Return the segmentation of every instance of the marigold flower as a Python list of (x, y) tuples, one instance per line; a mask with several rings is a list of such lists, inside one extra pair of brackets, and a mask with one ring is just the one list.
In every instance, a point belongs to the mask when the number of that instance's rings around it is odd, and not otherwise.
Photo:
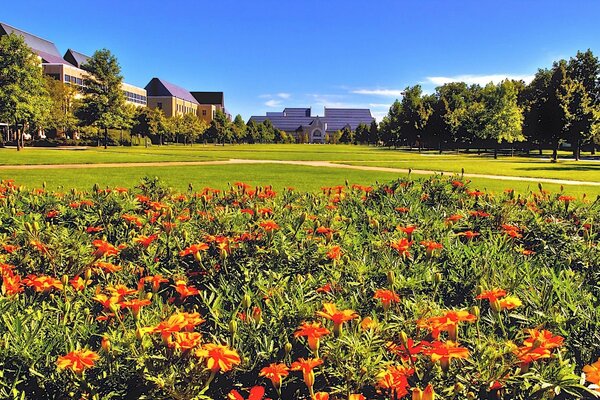
[(514, 296), (507, 296), (499, 301), (499, 303), (500, 309), (504, 309), (511, 310), (515, 308), (520, 307), (522, 304), (521, 300), (518, 297)]
[[(262, 386), (255, 386), (250, 390), (248, 400), (262, 400), (264, 396), (265, 390)], [(246, 400), (236, 389), (232, 389), (227, 396), (227, 400)]]
[(158, 235), (154, 234), (149, 236), (141, 235), (134, 239), (134, 242), (139, 243), (145, 248), (148, 248), (151, 243), (158, 238)]
[(477, 318), (476, 316), (464, 310), (460, 311), (449, 310), (445, 314), (441, 316), (418, 320), (417, 325), (421, 328), (429, 329), (433, 338), (438, 339), (440, 332), (444, 331), (448, 332), (448, 336), (451, 341), (456, 341), (458, 336), (458, 322), (474, 322)]
[(55, 278), (48, 276), (43, 275), (43, 276), (28, 275), (27, 278), (23, 279), (23, 283), (27, 286), (32, 287), (36, 292), (41, 293), (48, 293), (51, 289), (63, 290), (63, 285), (61, 281)]
[(119, 298), (115, 296), (110, 296), (110, 297), (105, 294), (97, 292), (95, 296), (92, 299), (98, 302), (103, 305), (103, 307), (107, 310), (112, 310), (114, 309), (116, 304), (119, 302)]
[(123, 267), (107, 262), (103, 262), (99, 261), (94, 264), (94, 266), (106, 273), (113, 273), (121, 270), (122, 268)]
[(553, 335), (549, 330), (526, 329), (526, 332), (531, 336), (524, 341), (524, 346), (536, 347), (536, 343), (540, 347), (544, 347), (550, 349), (561, 347), (563, 344), (564, 338), (557, 335)]
[(430, 257), (432, 256), (434, 251), (437, 250), (444, 248), (442, 244), (434, 241), (425, 240), (420, 242), (421, 245), (425, 247), (427, 256)]
[(299, 358), (298, 360), (292, 363), (290, 370), (295, 371), (302, 371), (304, 381), (312, 395), (312, 388), (314, 384), (315, 378), (313, 369), (318, 366), (323, 364), (323, 360), (319, 358), (315, 358), (309, 359)]
[(163, 342), (168, 345), (171, 343), (171, 335), (176, 332), (182, 331), (186, 327), (187, 323), (185, 318), (181, 313), (176, 313), (169, 317), (168, 319), (161, 322), (155, 327), (153, 328), (151, 332), (156, 333), (160, 333), (162, 338)]
[(414, 369), (401, 366), (390, 366), (387, 370), (380, 372), (377, 376), (378, 381), (377, 386), (388, 391), (392, 394), (392, 398), (400, 398), (408, 394), (407, 387), (408, 389), (408, 377), (414, 373)]
[(162, 277), (162, 275), (158, 274), (157, 275), (149, 276), (144, 277), (144, 281), (152, 283), (152, 290), (154, 293), (158, 292), (161, 283), (165, 283), (170, 281), (169, 280)]
[(347, 321), (358, 318), (360, 316), (354, 311), (349, 309), (347, 310), (337, 310), (336, 304), (330, 303), (323, 303), (323, 311), (319, 311), (316, 313), (317, 315), (330, 320), (334, 323), (334, 336), (339, 337), (342, 331), (342, 324)]
[(22, 284), (21, 277), (18, 275), (16, 275), (10, 271), (2, 274), (2, 293), (7, 296), (11, 296), (20, 293), (24, 291)]
[(402, 361), (407, 361), (414, 360), (414, 355), (422, 354), (425, 350), (427, 345), (429, 345), (429, 342), (423, 341), (416, 343), (414, 341), (411, 337), (406, 340), (406, 345), (402, 343), (398, 344), (393, 342), (388, 342), (386, 346), (389, 351), (400, 357), (401, 357)]
[(362, 394), (349, 394), (348, 400), (367, 400), (367, 398)]
[[(585, 374), (585, 380), (593, 384), (600, 385), (600, 358), (598, 358), (598, 360), (594, 363), (590, 365), (587, 365), (583, 367), (583, 371)], [(600, 391), (599, 388), (595, 390)]]
[(378, 289), (375, 293), (373, 298), (381, 300), (385, 310), (387, 311), (389, 308), (391, 303), (397, 303), (400, 301), (400, 297), (394, 292), (390, 290), (384, 289)]
[(390, 244), (391, 247), (397, 251), (400, 255), (404, 257), (408, 257), (410, 256), (409, 249), (413, 242), (408, 240), (407, 238), (403, 238), (399, 240)]
[(274, 387), (278, 390), (281, 388), (282, 378), (286, 377), (289, 373), (289, 368), (283, 363), (271, 363), (270, 365), (261, 369), (259, 376), (265, 377), (271, 381)]
[(79, 374), (83, 373), (87, 369), (93, 367), (95, 362), (100, 358), (98, 354), (90, 350), (84, 349), (73, 351), (63, 356), (59, 356), (57, 360), (57, 365), (60, 370), (69, 369), (73, 371), (74, 373)]
[(91, 280), (86, 280), (78, 275), (74, 277), (69, 281), (71, 285), (75, 291), (80, 291), (82, 290), (91, 283)]
[(329, 330), (321, 326), (320, 322), (307, 323), (309, 322), (304, 322), (296, 331), (293, 336), (297, 338), (303, 336), (307, 337), (309, 347), (313, 352), (318, 353), (319, 345), (319, 341), (320, 337), (330, 334)]
[(179, 349), (184, 352), (192, 349), (198, 347), (201, 343), (201, 339), (202, 335), (198, 332), (174, 332), (173, 337), (172, 344), (175, 348)]
[(423, 390), (416, 388), (413, 389), (412, 398), (412, 400), (434, 400), (435, 398), (435, 392), (432, 385), (428, 383), (428, 386)]
[(505, 290), (497, 288), (495, 288), (490, 290), (484, 291), (475, 298), (478, 300), (488, 299), (490, 303), (497, 301), (500, 298), (506, 296), (507, 292)]
[(198, 244), (193, 244), (190, 246), (180, 251), (179, 255), (182, 257), (189, 255), (193, 255), (197, 260), (199, 257), (200, 252), (203, 252), (209, 249), (209, 246), (205, 243), (196, 243)]
[(466, 231), (457, 233), (457, 236), (463, 236), (467, 238), (469, 240), (473, 240), (475, 237), (480, 236), (480, 233), (469, 230)]
[(329, 393), (323, 392), (316, 392), (314, 396), (314, 400), (329, 400)]
[(194, 296), (199, 294), (199, 290), (196, 288), (192, 286), (187, 286), (186, 282), (182, 280), (177, 280), (174, 285), (175, 289), (180, 296), (180, 300), (182, 301), (186, 298), (190, 296)]
[(447, 225), (451, 225), (457, 222), (464, 217), (458, 214), (453, 214), (445, 219), (445, 222)]
[(280, 229), (279, 225), (273, 221), (272, 220), (269, 220), (262, 222), (259, 224), (261, 228), (267, 232), (269, 232)]
[(363, 331), (365, 330), (378, 328), (377, 327), (378, 325), (378, 323), (370, 317), (366, 317), (361, 321), (360, 326)]
[(111, 244), (103, 240), (93, 240), (93, 244), (97, 249), (93, 252), (94, 258), (100, 258), (104, 256), (110, 256), (118, 254), (118, 249)]
[(463, 347), (459, 347), (458, 343), (448, 340), (450, 341), (444, 342), (436, 341), (431, 343), (429, 348), (425, 351), (431, 358), (432, 362), (436, 362), (439, 361), (444, 371), (447, 371), (449, 367), (451, 359), (455, 358), (460, 359), (467, 358), (469, 355), (469, 350)]
[(133, 314), (136, 318), (140, 315), (139, 314), (141, 307), (152, 304), (150, 303), (152, 302), (148, 299), (132, 299), (132, 300), (121, 302), (120, 305), (123, 308), (130, 308)]
[(211, 370), (211, 373), (224, 372), (231, 370), (234, 366), (239, 364), (241, 360), (237, 351), (230, 349), (228, 346), (210, 343), (209, 342), (195, 352), (196, 356), (200, 358), (205, 358), (207, 369)]
[(339, 246), (333, 246), (326, 254), (329, 259), (334, 260), (340, 259), (342, 254), (341, 247)]

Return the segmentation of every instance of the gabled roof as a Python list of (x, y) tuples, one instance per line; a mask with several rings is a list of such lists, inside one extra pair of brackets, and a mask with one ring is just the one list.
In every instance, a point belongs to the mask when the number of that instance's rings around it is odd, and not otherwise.
[(50, 63), (68, 64), (61, 56), (54, 43), (29, 33), (13, 27), (5, 23), (0, 23), (0, 36), (7, 35), (12, 33), (23, 37), (25, 42), (32, 50), (36, 54), (41, 57), (43, 62)]
[(89, 56), (85, 55), (82, 53), (77, 52), (71, 49), (68, 49), (64, 56), (64, 60), (68, 61), (71, 64), (79, 68), (81, 68), (82, 65), (87, 63), (90, 58)]
[(224, 92), (201, 92), (193, 91), (195, 92), (190, 92), (195, 99), (196, 99), (199, 104), (218, 105), (224, 106)]
[(147, 84), (145, 88), (147, 92), (148, 97), (174, 97), (191, 102), (195, 104), (199, 104), (192, 94), (187, 90), (176, 85), (155, 77)]

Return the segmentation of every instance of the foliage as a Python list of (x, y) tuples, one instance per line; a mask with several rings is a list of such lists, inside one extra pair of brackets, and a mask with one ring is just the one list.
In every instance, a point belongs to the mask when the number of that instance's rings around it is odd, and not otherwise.
[[(281, 398), (308, 398), (310, 388), (339, 400), (360, 392), (369, 399), (394, 399), (383, 384), (382, 375), (396, 368), (405, 371), (406, 388), (432, 386), (439, 397), (451, 399), (476, 398), (489, 399), (596, 398), (579, 377), (583, 368), (600, 357), (599, 256), (598, 252), (600, 203), (542, 191), (519, 197), (510, 191), (495, 197), (473, 189), (461, 179), (437, 176), (423, 181), (399, 180), (376, 186), (345, 185), (323, 188), (322, 194), (300, 193), (290, 189), (277, 194), (269, 187), (252, 187), (239, 181), (225, 191), (207, 188), (197, 192), (173, 193), (155, 179), (145, 179), (135, 190), (94, 188), (91, 192), (54, 193), (40, 189), (29, 191), (5, 180), (0, 187), (0, 268), (2, 278), (0, 332), (0, 396), (4, 398), (225, 398), (230, 391), (261, 385), (272, 399), (280, 394), (268, 379), (259, 377), (260, 371), (273, 362), (289, 365), (300, 358), (320, 358), (323, 364), (315, 368), (314, 386), (307, 387), (307, 376), (290, 370), (281, 387)], [(211, 371), (208, 350), (218, 344), (228, 345), (231, 371)], [(297, 331), (303, 322), (317, 322), (329, 331), (312, 348)], [(446, 363), (432, 355), (452, 337), (469, 353)], [(439, 315), (462, 315), (466, 320), (436, 333), (427, 328)], [(523, 304), (501, 309), (486, 292), (500, 288)], [(86, 349), (99, 355), (90, 368), (68, 367), (70, 359)], [(527, 338), (544, 329), (565, 340), (554, 347)], [(547, 350), (547, 356), (527, 363), (520, 359), (518, 348)], [(329, 302), (350, 319), (337, 332)], [(423, 346), (407, 356), (402, 349), (411, 339)], [(396, 294), (386, 305), (386, 290)], [(135, 302), (146, 304), (134, 312)], [(178, 326), (180, 317), (190, 322)], [(402, 382), (395, 382), (398, 394)]]

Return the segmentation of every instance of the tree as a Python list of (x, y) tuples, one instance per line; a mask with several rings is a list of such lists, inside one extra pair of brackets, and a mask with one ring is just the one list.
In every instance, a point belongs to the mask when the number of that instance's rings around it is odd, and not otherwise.
[(94, 125), (104, 130), (104, 148), (106, 149), (108, 145), (108, 128), (119, 127), (119, 124), (122, 120), (121, 116), (125, 99), (121, 86), (123, 80), (120, 67), (116, 58), (108, 49), (103, 49), (95, 52), (89, 60), (81, 67), (90, 75), (85, 80), (84, 92), (85, 94), (80, 111), (80, 119), (89, 125)]
[(552, 71), (548, 69), (539, 69), (530, 84), (525, 87), (522, 93), (523, 112), (524, 116), (523, 125), (523, 133), (527, 141), (531, 144), (537, 144), (540, 156), (541, 155), (543, 146), (549, 142), (547, 134), (550, 132), (546, 115), (548, 111), (548, 106), (547, 102), (550, 94), (550, 82), (552, 75)]
[(275, 137), (275, 129), (270, 119), (265, 119), (262, 124), (259, 124), (258, 128), (260, 140), (261, 143), (271, 143), (274, 141)]
[(553, 162), (557, 161), (559, 145), (568, 138), (567, 125), (568, 124), (566, 112), (568, 108), (567, 102), (569, 98), (567, 94), (568, 90), (567, 65), (565, 59), (554, 63), (551, 73), (547, 88), (547, 97), (543, 117), (545, 121), (544, 126), (548, 129), (549, 141), (552, 145), (553, 152), (552, 157)]
[(50, 103), (50, 107), (48, 111), (48, 120), (46, 125), (48, 128), (56, 130), (57, 136), (62, 137), (66, 136), (67, 134), (76, 130), (78, 121), (75, 115), (76, 103), (76, 96), (78, 92), (75, 86), (64, 83), (49, 76), (45, 76), (46, 89), (49, 95)]
[(244, 140), (246, 132), (246, 125), (241, 115), (239, 113), (235, 118), (231, 127), (232, 131), (232, 137), (235, 142), (239, 143), (243, 140)]
[(367, 144), (372, 143), (377, 144), (379, 140), (379, 128), (377, 123), (374, 119), (371, 123), (369, 130), (369, 134), (367, 142)]
[(582, 82), (570, 80), (567, 85), (563, 104), (566, 123), (566, 131), (573, 149), (573, 154), (576, 161), (580, 160), (580, 149), (582, 141), (592, 139), (598, 131), (598, 116), (597, 107), (593, 107), (592, 102), (585, 87)]
[(398, 146), (400, 138), (401, 121), (402, 105), (399, 100), (395, 100), (395, 102), (391, 106), (389, 110), (387, 115), (384, 117), (380, 126), (380, 133), (381, 139), (385, 146)]
[(489, 83), (482, 91), (485, 108), (483, 115), (483, 123), (481, 131), (481, 137), (490, 140), (494, 142), (494, 158), (497, 158), (498, 149), (498, 145), (504, 142), (512, 143), (516, 141), (523, 141), (524, 137), (522, 133), (522, 123), (523, 119), (522, 112), (517, 103), (518, 92), (517, 85), (512, 81), (507, 79), (496, 85)]
[(214, 140), (217, 143), (221, 143), (224, 145), (226, 141), (231, 141), (233, 132), (232, 130), (231, 123), (224, 112), (217, 110), (213, 119), (207, 131), (207, 138)]
[(0, 120), (5, 121), (17, 131), (17, 150), (20, 150), (23, 145), (24, 132), (29, 124), (38, 125), (45, 119), (50, 107), (50, 101), (47, 93), (39, 59), (26, 44), (22, 36), (11, 34), (0, 37)]
[(191, 145), (207, 130), (208, 126), (206, 122), (202, 120), (192, 113), (188, 113), (183, 116), (182, 125), (182, 132), (184, 136), (185, 144), (189, 141)]
[(340, 139), (339, 137), (339, 142), (342, 143), (349, 144), (354, 143), (355, 137), (355, 133), (351, 130), (350, 126), (347, 125), (342, 129)]
[(404, 142), (412, 147), (413, 143), (418, 143), (419, 151), (422, 147), (422, 135), (428, 119), (431, 113), (431, 109), (427, 105), (423, 98), (421, 86), (417, 85), (405, 88), (402, 105), (400, 116), (400, 136)]
[(357, 127), (355, 131), (355, 138), (356, 142), (361, 143), (368, 143), (369, 141), (369, 126), (363, 123), (360, 123)]

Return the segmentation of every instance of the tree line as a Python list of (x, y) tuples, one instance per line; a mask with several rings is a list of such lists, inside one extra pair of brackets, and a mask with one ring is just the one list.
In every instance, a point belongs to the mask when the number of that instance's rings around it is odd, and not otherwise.
[(560, 60), (553, 63), (552, 67), (539, 69), (530, 83), (507, 79), (497, 84), (491, 83), (484, 86), (455, 82), (445, 84), (436, 88), (433, 94), (424, 94), (420, 85), (410, 86), (405, 89), (402, 99), (394, 102), (380, 124), (377, 138), (370, 137), (369, 141), (375, 140), (386, 146), (406, 146), (444, 150), (493, 148), (495, 157), (502, 147), (507, 145), (528, 151), (536, 149), (541, 153), (543, 149), (552, 149), (554, 161), (562, 144), (570, 143), (575, 159), (579, 159), (582, 147), (587, 146), (593, 154), (600, 139), (599, 131), (600, 113), (600, 63), (590, 49), (567, 60)]

